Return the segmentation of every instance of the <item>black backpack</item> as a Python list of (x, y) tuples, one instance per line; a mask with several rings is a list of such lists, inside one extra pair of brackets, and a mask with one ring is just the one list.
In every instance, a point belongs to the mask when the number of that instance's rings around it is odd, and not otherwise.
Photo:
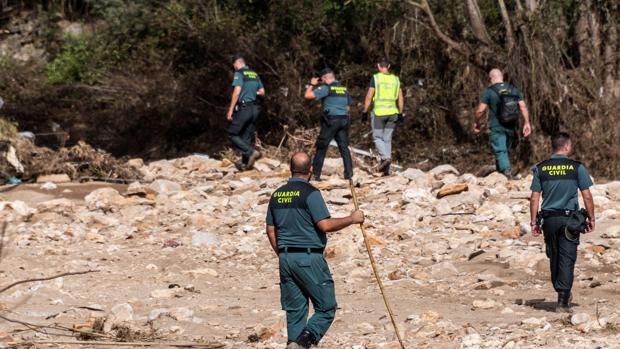
[(518, 121), (521, 114), (519, 104), (520, 97), (515, 93), (513, 93), (514, 89), (512, 85), (508, 85), (508, 88), (500, 89), (496, 85), (489, 88), (493, 91), (498, 95), (500, 102), (497, 106), (496, 115), (500, 123), (509, 126), (514, 126)]

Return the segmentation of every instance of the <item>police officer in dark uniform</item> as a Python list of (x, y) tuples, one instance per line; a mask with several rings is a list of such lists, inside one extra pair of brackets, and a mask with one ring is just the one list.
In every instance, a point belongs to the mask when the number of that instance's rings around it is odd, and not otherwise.
[[(288, 182), (273, 193), (269, 202), (266, 220), (266, 226), (269, 242), (279, 258), (281, 301), (282, 307), (287, 312), (288, 349), (299, 348), (309, 348), (312, 344), (317, 345), (335, 319), (336, 305), (334, 283), (323, 253), (327, 240), (326, 233), (341, 230), (353, 224), (364, 223), (363, 211), (353, 211), (350, 216), (332, 219), (320, 192), (308, 182), (312, 174), (311, 158), (305, 153), (295, 153), (291, 159), (290, 166), (292, 177)], [(308, 299), (312, 300), (314, 315), (308, 320)]]
[(238, 169), (243, 170), (251, 169), (255, 161), (261, 157), (261, 153), (254, 149), (254, 139), (256, 128), (256, 124), (260, 113), (261, 107), (258, 98), (264, 98), (265, 92), (263, 85), (257, 73), (249, 69), (241, 55), (235, 54), (232, 58), (233, 66), (235, 70), (233, 82), (232, 81), (233, 90), (230, 105), (227, 114), (227, 119), (231, 124), (228, 130), (229, 138), (236, 149), (241, 152), (242, 156), (241, 161), (235, 163)]
[[(593, 198), (589, 189), (593, 184), (585, 166), (581, 163), (568, 157), (572, 149), (571, 141), (569, 135), (565, 133), (560, 133), (552, 138), (552, 147), (554, 154), (548, 159), (538, 164), (533, 169), (533, 180), (531, 186), (532, 191), (530, 205), (532, 232), (533, 236), (539, 236), (542, 228), (546, 246), (546, 254), (550, 261), (550, 267), (552, 282), (555, 290), (558, 294), (557, 312), (570, 312), (571, 293), (580, 232), (592, 232), (595, 227), (595, 220)], [(586, 210), (579, 210), (578, 191), (581, 191)], [(575, 231), (572, 227), (576, 221), (581, 221), (583, 226)], [(541, 193), (543, 199), (541, 212), (538, 212)]]
[(349, 105), (352, 104), (352, 100), (346, 87), (336, 80), (333, 71), (329, 68), (325, 68), (320, 72), (322, 85), (318, 87), (319, 77), (312, 78), (310, 83), (305, 90), (304, 98), (308, 100), (319, 99), (322, 103), (322, 115), (320, 123), (321, 126), (320, 133), (316, 141), (316, 152), (313, 161), (314, 175), (314, 179), (319, 181), (325, 157), (329, 144), (333, 138), (336, 140), (344, 165), (344, 178), (349, 179), (353, 176), (352, 163), (352, 159), (348, 147), (348, 131), (350, 127)]

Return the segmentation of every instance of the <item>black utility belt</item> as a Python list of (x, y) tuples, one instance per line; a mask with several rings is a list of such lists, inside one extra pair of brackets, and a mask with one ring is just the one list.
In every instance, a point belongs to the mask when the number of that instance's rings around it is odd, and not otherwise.
[(569, 217), (576, 211), (574, 210), (543, 210), (542, 212), (541, 210), (541, 215), (543, 218), (558, 217)]
[(241, 101), (236, 104), (241, 107), (257, 105), (260, 104), (256, 101), (254, 101), (246, 102)]
[(279, 254), (280, 253), (317, 253), (321, 254), (324, 252), (324, 248), (314, 248), (294, 247), (282, 247), (278, 249)]
[(327, 115), (325, 116), (329, 119), (345, 119), (350, 117), (347, 115)]

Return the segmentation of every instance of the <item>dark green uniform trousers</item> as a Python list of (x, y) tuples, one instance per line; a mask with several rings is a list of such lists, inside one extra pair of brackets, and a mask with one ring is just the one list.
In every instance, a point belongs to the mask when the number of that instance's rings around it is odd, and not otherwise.
[(333, 117), (325, 116), (321, 118), (320, 124), (321, 126), (319, 135), (316, 141), (316, 152), (313, 159), (314, 178), (318, 179), (320, 178), (325, 157), (330, 143), (332, 139), (335, 139), (339, 149), (339, 151), (343, 160), (344, 170), (344, 179), (350, 179), (353, 174), (352, 160), (348, 146), (349, 146), (348, 133), (350, 126), (350, 119), (348, 116), (344, 117)]
[[(280, 252), (279, 259), (281, 300), (283, 310), (287, 312), (287, 321), (288, 341), (295, 341), (305, 328), (313, 334), (317, 344), (325, 334), (334, 320), (337, 306), (333, 279), (328, 266), (322, 254), (318, 253), (296, 252)], [(312, 302), (314, 310), (313, 316), (308, 320), (309, 309), (308, 304), (309, 298)]]
[(238, 110), (234, 112), (232, 122), (228, 130), (229, 138), (234, 147), (241, 152), (243, 164), (246, 164), (254, 151), (254, 138), (256, 131), (256, 124), (260, 114), (261, 107), (257, 104), (249, 104), (245, 105), (238, 105)]
[(509, 156), (509, 151), (513, 144), (516, 136), (514, 128), (508, 128), (501, 126), (492, 127), (490, 131), (490, 137), (491, 145), (495, 155), (496, 161), (496, 170), (503, 173), (512, 169), (511, 166)]
[(579, 236), (573, 241), (567, 237), (565, 231), (566, 217), (549, 217), (544, 219), (543, 224), (543, 229), (546, 246), (546, 254), (550, 261), (550, 268), (552, 281), (555, 291), (567, 293), (571, 292), (573, 281), (575, 264), (577, 257), (577, 249), (579, 242)]

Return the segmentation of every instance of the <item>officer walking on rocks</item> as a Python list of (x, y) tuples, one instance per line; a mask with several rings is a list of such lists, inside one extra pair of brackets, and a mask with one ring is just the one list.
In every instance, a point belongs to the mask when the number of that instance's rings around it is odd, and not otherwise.
[(496, 159), (496, 167), (497, 171), (504, 174), (510, 179), (512, 179), (511, 166), (509, 158), (509, 151), (516, 137), (516, 128), (518, 127), (520, 116), (524, 119), (522, 132), (524, 137), (528, 137), (531, 132), (531, 127), (529, 119), (529, 113), (521, 92), (514, 86), (503, 81), (503, 73), (498, 69), (492, 69), (489, 74), (490, 85), (482, 92), (479, 104), (475, 112), (474, 134), (478, 134), (481, 130), (481, 122), (488, 110), (491, 145)]
[(232, 123), (228, 129), (229, 138), (233, 145), (242, 155), (241, 161), (234, 163), (239, 170), (247, 170), (252, 168), (255, 161), (261, 157), (261, 153), (254, 149), (254, 140), (256, 129), (256, 125), (261, 109), (258, 97), (265, 97), (265, 91), (262, 83), (257, 73), (249, 69), (241, 55), (236, 54), (231, 58), (235, 71), (232, 84), (233, 90), (229, 107), (227, 114), (227, 120)]
[[(316, 152), (313, 161), (314, 174), (313, 175), (315, 180), (320, 181), (321, 172), (328, 147), (332, 139), (336, 140), (344, 165), (344, 179), (351, 179), (353, 174), (352, 160), (348, 146), (349, 145), (348, 134), (351, 122), (349, 114), (349, 105), (353, 102), (346, 87), (336, 80), (334, 73), (330, 68), (325, 68), (320, 73), (320, 79), (316, 77), (312, 78), (304, 93), (304, 98), (308, 100), (318, 99), (322, 101), (322, 114), (320, 124), (321, 126), (319, 135), (316, 141)], [(319, 80), (322, 81), (322, 85), (318, 87)]]
[[(568, 157), (572, 150), (571, 140), (568, 134), (560, 133), (552, 138), (553, 155), (548, 159), (536, 165), (533, 169), (533, 180), (531, 186), (532, 193), (530, 203), (531, 223), (533, 236), (539, 236), (542, 230), (546, 246), (546, 254), (550, 261), (550, 269), (553, 286), (558, 295), (556, 311), (561, 312), (570, 312), (571, 292), (580, 233), (591, 232), (595, 229), (595, 218), (593, 198), (589, 189), (593, 183), (584, 165), (579, 162)], [(581, 191), (586, 210), (579, 209), (578, 190)], [(541, 212), (538, 212), (541, 193), (543, 199)]]
[(372, 102), (373, 108), (371, 119), (372, 134), (376, 149), (379, 154), (381, 161), (377, 169), (385, 175), (389, 175), (390, 171), (392, 143), (392, 136), (397, 123), (403, 119), (404, 99), (402, 89), (400, 84), (400, 80), (396, 75), (389, 73), (390, 65), (388, 59), (382, 59), (377, 65), (378, 73), (374, 74), (371, 80), (365, 100), (362, 116), (362, 121), (367, 121), (369, 110)]
[[(288, 349), (305, 348), (318, 344), (334, 320), (336, 309), (334, 282), (323, 253), (327, 240), (326, 233), (341, 230), (353, 224), (364, 223), (363, 211), (353, 211), (350, 216), (339, 218), (332, 218), (319, 191), (308, 182), (312, 174), (312, 168), (309, 156), (305, 153), (295, 153), (290, 160), (291, 179), (272, 194), (268, 207), (266, 226), (269, 242), (279, 258), (281, 304), (287, 315)], [(308, 320), (308, 299), (312, 300), (314, 315)]]

